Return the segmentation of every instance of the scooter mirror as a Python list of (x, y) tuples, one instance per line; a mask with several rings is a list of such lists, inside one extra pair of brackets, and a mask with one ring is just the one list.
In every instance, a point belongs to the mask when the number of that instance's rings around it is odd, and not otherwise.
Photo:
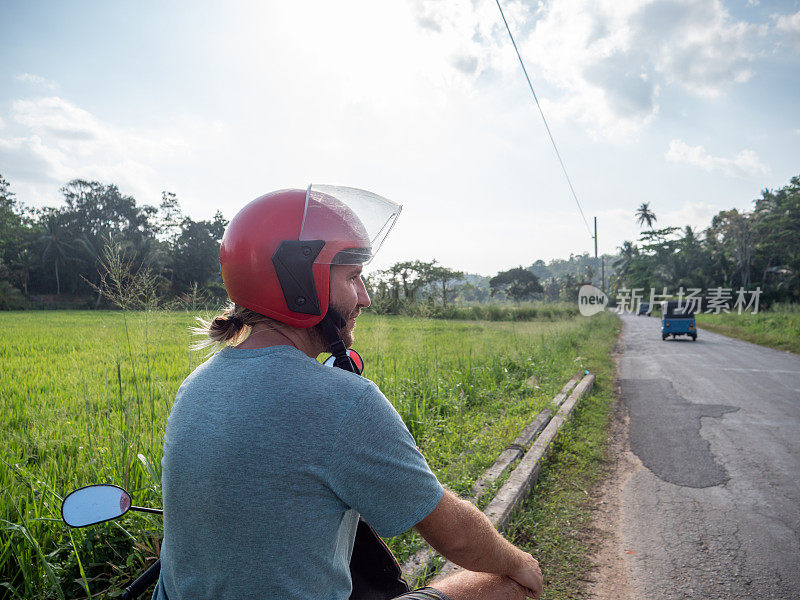
[(122, 488), (112, 485), (92, 485), (73, 491), (64, 499), (61, 510), (63, 519), (70, 527), (82, 527), (118, 518), (127, 512), (132, 504), (130, 495)]

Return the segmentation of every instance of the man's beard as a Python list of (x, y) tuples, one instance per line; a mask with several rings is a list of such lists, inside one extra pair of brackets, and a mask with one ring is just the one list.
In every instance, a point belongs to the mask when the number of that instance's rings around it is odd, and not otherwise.
[(340, 331), (340, 337), (344, 343), (347, 348), (353, 347), (354, 339), (354, 332), (355, 322), (353, 321), (352, 323), (348, 322)]
[(332, 307), (340, 313), (347, 321), (343, 327), (339, 330), (340, 338), (344, 343), (346, 347), (350, 348), (354, 341), (355, 316), (361, 312), (357, 310), (355, 312), (349, 311), (337, 306)]
[[(354, 333), (355, 321), (350, 321), (360, 314), (360, 310), (357, 309), (353, 312), (342, 307), (331, 304), (330, 307), (335, 310), (346, 319), (346, 323), (339, 331), (339, 337), (348, 349), (351, 347), (354, 341)], [(323, 351), (328, 352), (330, 344), (319, 325), (315, 325), (312, 329), (315, 337), (324, 349)]]

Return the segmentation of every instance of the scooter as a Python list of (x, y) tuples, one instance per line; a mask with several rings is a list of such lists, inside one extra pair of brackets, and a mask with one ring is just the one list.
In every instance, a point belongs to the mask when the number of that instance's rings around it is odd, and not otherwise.
[[(350, 565), (353, 589), (349, 600), (388, 600), (408, 591), (409, 587), (403, 578), (401, 568), (390, 550), (377, 534), (364, 520), (360, 518), (357, 530)], [(61, 511), (64, 522), (71, 527), (80, 528), (116, 519), (131, 511), (136, 511), (154, 514), (163, 514), (162, 509), (135, 506), (129, 493), (118, 485), (98, 484), (76, 489), (63, 500)], [(158, 579), (162, 559), (158, 560), (126, 588), (120, 600), (132, 600), (138, 597)]]

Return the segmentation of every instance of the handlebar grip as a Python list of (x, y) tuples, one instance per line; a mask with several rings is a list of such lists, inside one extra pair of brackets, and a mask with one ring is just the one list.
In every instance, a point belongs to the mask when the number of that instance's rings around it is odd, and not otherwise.
[(159, 559), (154, 563), (140, 576), (129, 586), (125, 589), (125, 593), (122, 595), (121, 600), (133, 600), (138, 597), (152, 584), (156, 581), (160, 573), (161, 563), (161, 559)]

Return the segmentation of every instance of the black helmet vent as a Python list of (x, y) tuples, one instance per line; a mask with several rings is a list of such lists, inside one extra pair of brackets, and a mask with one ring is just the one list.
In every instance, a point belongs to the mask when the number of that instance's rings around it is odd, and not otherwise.
[(272, 260), (287, 305), (290, 310), (299, 313), (311, 315), (320, 315), (321, 311), (319, 299), (313, 277), (313, 264), (325, 244), (324, 240), (296, 241), (283, 240), (273, 256)]

